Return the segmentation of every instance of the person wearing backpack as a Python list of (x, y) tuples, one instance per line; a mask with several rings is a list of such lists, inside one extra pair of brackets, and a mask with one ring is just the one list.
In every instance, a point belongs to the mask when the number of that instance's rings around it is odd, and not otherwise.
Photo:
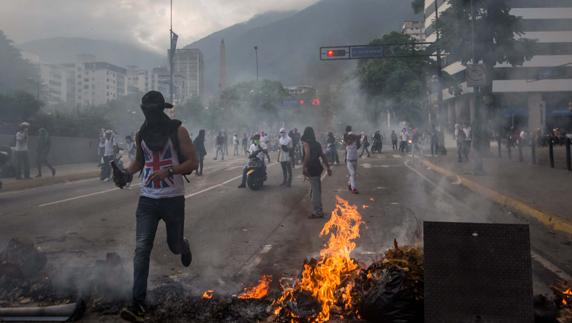
[(174, 107), (170, 103), (166, 103), (162, 94), (156, 91), (150, 91), (143, 96), (141, 106), (145, 119), (136, 137), (137, 148), (136, 159), (126, 170), (113, 166), (114, 182), (118, 187), (123, 188), (131, 181), (133, 175), (141, 170), (142, 182), (136, 214), (136, 243), (134, 259), (134, 276), (131, 305), (123, 309), (120, 314), (123, 319), (135, 322), (143, 321), (145, 316), (145, 304), (150, 257), (157, 228), (160, 220), (164, 221), (166, 225), (168, 247), (173, 254), (180, 255), (183, 266), (188, 267), (193, 259), (188, 240), (184, 237), (185, 195), (183, 176), (197, 169), (197, 161), (195, 148), (187, 130), (181, 125), (181, 121), (170, 119), (163, 111)]
[(303, 154), (303, 175), (309, 180), (311, 187), (312, 212), (310, 218), (320, 217), (320, 218), (325, 216), (322, 205), (321, 194), (321, 175), (324, 169), (323, 164), (326, 168), (328, 176), (333, 175), (327, 158), (324, 153), (320, 144), (316, 139), (314, 131), (312, 127), (306, 127), (300, 140), (302, 142)]

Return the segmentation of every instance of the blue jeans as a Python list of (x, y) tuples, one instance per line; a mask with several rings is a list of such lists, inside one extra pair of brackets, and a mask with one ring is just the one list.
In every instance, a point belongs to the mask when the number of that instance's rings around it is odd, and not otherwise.
[(170, 198), (154, 199), (140, 196), (136, 214), (136, 244), (134, 260), (134, 271), (133, 300), (135, 303), (144, 304), (146, 296), (150, 257), (158, 224), (161, 219), (165, 222), (166, 226), (168, 248), (176, 255), (181, 253), (184, 249), (184, 213), (185, 201), (184, 196)]

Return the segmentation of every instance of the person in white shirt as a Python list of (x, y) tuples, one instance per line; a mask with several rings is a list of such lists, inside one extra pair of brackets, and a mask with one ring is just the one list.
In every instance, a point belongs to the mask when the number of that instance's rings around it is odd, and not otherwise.
[(19, 131), (16, 133), (15, 144), (14, 150), (15, 152), (17, 167), (17, 172), (16, 179), (22, 179), (22, 174), (24, 179), (30, 179), (29, 153), (28, 152), (28, 133), (29, 123), (25, 122), (22, 122), (19, 127)]
[(293, 149), (292, 139), (289, 137), (288, 132), (285, 128), (280, 128), (280, 136), (278, 141), (279, 145), (278, 154), (278, 162), (280, 162), (282, 168), (283, 178), (282, 186), (290, 187), (292, 182), (292, 166), (291, 161), (292, 157)]
[[(264, 163), (266, 156), (270, 163), (270, 158), (267, 151), (262, 146), (260, 138), (261, 138), (259, 134), (255, 134), (252, 138), (252, 143), (248, 151), (249, 153), (249, 160), (253, 156), (255, 156)], [(243, 168), (242, 181), (238, 188), (245, 188), (246, 186), (248, 166), (248, 160)]]
[(233, 140), (234, 156), (238, 156), (239, 154), (239, 143), (240, 145), (239, 139), (237, 134), (235, 133), (233, 136)]
[(101, 166), (100, 180), (105, 181), (109, 181), (111, 177), (111, 168), (110, 164), (113, 160), (115, 155), (115, 149), (116, 143), (113, 134), (112, 130), (106, 130), (105, 135), (103, 154), (103, 162)]
[(346, 126), (346, 133), (344, 136), (344, 143), (346, 151), (346, 164), (348, 172), (348, 188), (353, 194), (358, 194), (356, 183), (356, 178), (358, 163), (358, 151), (360, 147), (360, 136), (353, 134), (351, 126)]

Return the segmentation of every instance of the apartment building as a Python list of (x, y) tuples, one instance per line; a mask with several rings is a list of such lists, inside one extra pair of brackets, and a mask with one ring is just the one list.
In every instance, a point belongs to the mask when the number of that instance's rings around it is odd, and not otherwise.
[[(507, 64), (498, 64), (494, 69), (493, 82), (494, 101), (498, 118), (508, 127), (521, 128), (532, 130), (540, 128), (542, 131), (555, 126), (565, 118), (572, 120), (572, 113), (567, 106), (572, 99), (572, 0), (511, 0), (510, 4), (512, 14), (523, 18), (524, 37), (538, 41), (534, 58), (521, 66), (513, 67)], [(454, 96), (447, 89), (443, 92), (446, 123), (450, 126), (456, 123), (470, 122), (474, 114), (471, 97), (472, 89), (465, 85), (465, 67), (459, 62), (451, 62), (445, 59), (444, 70), (457, 79), (462, 89), (462, 95)], [(437, 40), (434, 25), (436, 10), (439, 15), (449, 7), (448, 0), (425, 0), (425, 29), (426, 41), (431, 42)]]
[(202, 52), (198, 49), (177, 49), (175, 53), (173, 67), (174, 75), (179, 75), (183, 79), (185, 84), (180, 89), (180, 93), (176, 97), (179, 102), (183, 102), (193, 97), (199, 97), (203, 94), (204, 88), (204, 65)]

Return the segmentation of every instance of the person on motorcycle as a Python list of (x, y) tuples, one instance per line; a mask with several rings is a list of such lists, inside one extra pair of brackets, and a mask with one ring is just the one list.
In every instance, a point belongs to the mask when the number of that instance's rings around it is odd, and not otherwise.
[[(253, 158), (257, 158), (262, 161), (263, 165), (265, 170), (266, 168), (264, 161), (266, 156), (270, 163), (270, 158), (267, 151), (261, 146), (260, 138), (260, 134), (255, 134), (252, 138), (252, 143), (249, 149), (249, 159)], [(243, 168), (242, 181), (238, 188), (245, 188), (246, 186), (248, 166), (248, 160)]]
[(288, 131), (284, 128), (280, 128), (280, 136), (278, 140), (279, 145), (278, 154), (278, 160), (281, 164), (283, 175), (283, 181), (281, 185), (282, 186), (290, 187), (292, 182), (292, 165), (291, 163), (293, 150), (292, 139), (288, 135)]
[(330, 161), (336, 165), (339, 165), (339, 155), (338, 155), (336, 139), (332, 132), (329, 132), (326, 140), (327, 148), (327, 150), (326, 148), (328, 160)]

